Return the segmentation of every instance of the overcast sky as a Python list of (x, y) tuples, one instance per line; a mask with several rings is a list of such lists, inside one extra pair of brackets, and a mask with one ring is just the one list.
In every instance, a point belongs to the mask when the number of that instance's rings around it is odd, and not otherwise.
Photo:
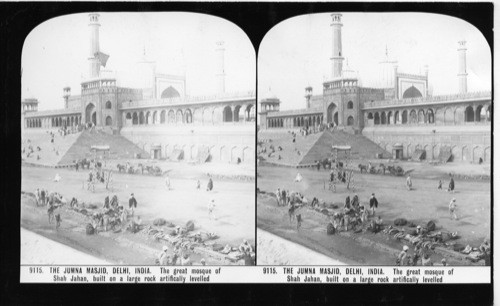
[[(157, 62), (157, 73), (180, 74), (185, 68), (187, 81), (187, 95), (198, 95), (213, 94), (217, 92), (215, 76), (216, 70), (216, 41), (223, 40), (225, 45), (226, 92), (255, 90), (255, 50), (245, 33), (233, 23), (220, 18), (208, 15), (188, 13), (100, 13), (100, 50), (110, 57), (104, 70), (116, 71), (118, 84), (124, 86), (135, 86), (134, 69), (137, 62), (143, 59), (144, 46), (148, 58)], [(25, 40), (22, 57), (22, 98), (39, 98), (39, 110), (63, 108), (62, 88), (70, 85), (73, 95), (80, 94), (80, 85), (89, 75), (88, 61), (90, 36), (88, 22), (88, 14), (72, 14), (51, 19), (36, 27)]]
[[(458, 92), (457, 74), (458, 70), (458, 41), (465, 39), (467, 44), (468, 91), (491, 90), (491, 52), (483, 35), (472, 25), (460, 19), (443, 15), (418, 13), (342, 13), (342, 42), (343, 56), (347, 58), (351, 69), (358, 71), (363, 87), (374, 87), (379, 83), (381, 66), (379, 62), (385, 59), (385, 50), (387, 46), (390, 59), (398, 60), (399, 72), (414, 73), (424, 72), (424, 65), (429, 65), (429, 83), (434, 95), (454, 93)], [(304, 88), (309, 85), (313, 86), (313, 94), (322, 94), (322, 82), (331, 75), (331, 14), (314, 14), (295, 17), (285, 20), (274, 27), (266, 34), (259, 48), (258, 61), (259, 78), (258, 83), (259, 100), (269, 94), (269, 90), (281, 100), (281, 109), (290, 109), (305, 108)]]

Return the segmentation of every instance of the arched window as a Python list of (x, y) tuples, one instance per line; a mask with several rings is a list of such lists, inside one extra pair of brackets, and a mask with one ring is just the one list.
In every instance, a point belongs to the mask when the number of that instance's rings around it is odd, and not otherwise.
[(422, 97), (422, 95), (421, 93), (416, 87), (412, 86), (406, 90), (405, 91), (403, 94), (403, 99), (411, 98), (415, 98)]
[(402, 114), (402, 124), (404, 124), (408, 123), (408, 114), (407, 110), (404, 110)]
[(396, 111), (394, 115), (394, 124), (398, 124), (400, 121), (400, 115), (399, 111)]
[(112, 103), (109, 101), (107, 101), (105, 105), (106, 110), (107, 109), (111, 109), (112, 107)]
[(369, 112), (367, 118), (369, 119), (373, 119), (373, 115), (370, 111), (370, 114)]
[(145, 117), (143, 112), (141, 111), (139, 114), (139, 124), (141, 125), (145, 123)]
[(234, 122), (238, 122), (239, 120), (239, 114), (241, 106), (239, 105), (235, 107), (233, 115), (233, 120)]
[(168, 123), (173, 124), (171, 123), (175, 123), (175, 112), (172, 110), (171, 109), (168, 113)]
[(192, 114), (190, 109), (187, 109), (185, 112), (184, 116), (185, 120), (184, 122), (188, 124), (192, 123)]
[(255, 109), (254, 105), (251, 104), (246, 107), (246, 110), (247, 114), (246, 119), (248, 121), (255, 121)]
[(380, 117), (378, 112), (376, 112), (374, 116), (374, 124), (376, 125), (380, 124)]
[(482, 105), (479, 105), (476, 109), (476, 116), (475, 121), (480, 122), (480, 121), (484, 121), (485, 117), (485, 112)]
[(232, 112), (230, 107), (228, 106), (226, 106), (223, 110), (223, 122), (232, 122), (233, 120)]
[(381, 124), (386, 124), (386, 116), (385, 112), (382, 112), (381, 115)]
[(424, 123), (425, 121), (425, 117), (423, 108), (422, 110), (421, 108), (418, 112), (418, 123)]
[(164, 110), (162, 110), (160, 114), (160, 123), (163, 124), (165, 123), (165, 121), (166, 117), (165, 119), (166, 111)]
[(351, 116), (350, 115), (347, 119), (347, 125), (349, 126), (353, 126), (354, 124), (354, 118)]
[(107, 116), (105, 120), (105, 125), (107, 126), (111, 126), (112, 124), (112, 120), (111, 116)]
[(410, 123), (412, 124), (417, 123), (417, 114), (415, 110), (411, 110), (410, 113)]
[(182, 110), (177, 110), (176, 115), (176, 123), (181, 123), (185, 122), (183, 120), (183, 115)]
[(433, 122), (434, 124), (434, 114), (432, 109), (428, 109), (427, 112), (427, 122), (432, 124)]
[(131, 113), (127, 113), (126, 115), (126, 119), (132, 119)]
[(465, 122), (474, 122), (474, 111), (472, 107), (472, 106), (468, 106), (465, 110)]
[(180, 95), (178, 91), (174, 88), (171, 86), (170, 86), (164, 90), (161, 95), (161, 99), (166, 99), (180, 97)]
[(392, 118), (393, 114), (392, 116), (392, 111), (389, 111), (387, 117), (387, 124), (391, 124)]
[(139, 124), (138, 123), (138, 116), (136, 112), (134, 112), (133, 115), (133, 120), (132, 124), (135, 125)]
[(149, 111), (146, 113), (145, 120), (145, 124), (150, 124), (151, 122), (151, 114)]
[(351, 101), (350, 100), (347, 104), (347, 109), (353, 109), (353, 102)]

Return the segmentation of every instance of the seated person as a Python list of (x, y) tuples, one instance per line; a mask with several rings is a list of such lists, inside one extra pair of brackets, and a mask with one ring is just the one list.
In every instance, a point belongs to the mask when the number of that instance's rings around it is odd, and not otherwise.
[(110, 205), (109, 196), (106, 196), (104, 202), (103, 208), (106, 209), (106, 210), (110, 208)]
[(247, 253), (252, 252), (252, 248), (251, 246), (245, 238), (242, 243), (239, 247), (239, 251), (242, 253)]
[(132, 220), (131, 227), (132, 232), (134, 233), (138, 232), (141, 228), (142, 224), (142, 220), (141, 220), (140, 216), (138, 216)]
[(351, 205), (354, 209), (358, 209), (359, 205), (359, 199), (357, 194), (356, 193), (351, 201)]
[(376, 232), (380, 231), (381, 230), (383, 225), (383, 221), (379, 215), (375, 221), (375, 228)]
[(315, 197), (314, 197), (311, 203), (311, 207), (313, 207), (314, 209), (315, 205), (319, 205), (319, 200)]
[(479, 250), (480, 252), (485, 253), (490, 251), (491, 247), (487, 238), (486, 237), (481, 245), (480, 244)]

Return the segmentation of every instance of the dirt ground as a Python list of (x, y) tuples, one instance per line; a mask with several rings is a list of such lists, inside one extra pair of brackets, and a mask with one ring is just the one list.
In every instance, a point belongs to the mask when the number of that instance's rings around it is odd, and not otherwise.
[[(253, 175), (251, 170), (239, 168), (236, 164), (231, 167), (200, 166), (176, 163), (163, 163), (162, 169), (169, 172), (172, 190), (167, 190), (165, 186), (165, 178), (146, 175), (113, 173), (113, 191), (107, 191), (103, 184), (97, 184), (94, 193), (83, 188), (83, 183), (88, 174), (88, 170), (78, 172), (73, 169), (63, 169), (28, 167), (22, 166), (22, 190), (26, 192), (35, 192), (38, 187), (61, 193), (68, 201), (73, 197), (86, 203), (103, 203), (105, 196), (117, 195), (121, 205), (128, 207), (128, 198), (133, 192), (139, 204), (134, 214), (141, 217), (144, 225), (152, 224), (153, 220), (161, 217), (177, 225), (185, 225), (187, 221), (193, 220), (195, 224), (195, 231), (214, 232), (221, 237), (216, 242), (223, 245), (229, 244), (236, 247), (246, 238), (251, 244), (255, 245), (255, 182), (249, 175)], [(84, 231), (87, 221), (73, 211), (61, 209), (62, 225), (57, 232), (53, 225), (48, 224), (45, 208), (38, 208), (28, 201), (21, 201), (21, 227), (85, 253), (113, 263), (124, 264), (154, 264), (154, 260), (163, 245), (151, 239), (127, 232), (118, 233), (102, 232), (97, 235), (87, 236)], [(215, 200), (215, 220), (209, 220), (207, 205), (211, 199)], [(211, 173), (214, 177), (214, 190), (208, 193), (205, 189), (208, 179), (206, 173)], [(60, 182), (52, 182), (57, 172), (62, 178)], [(202, 257), (192, 254), (191, 259), (198, 262)], [(196, 182), (199, 178), (202, 189), (196, 190)], [(217, 168), (224, 168), (224, 173), (216, 173)], [(234, 179), (243, 175), (244, 179)], [(211, 258), (205, 258), (208, 264)]]
[[(462, 244), (478, 247), (485, 237), (489, 238), (491, 205), (490, 200), (490, 182), (486, 180), (474, 181), (455, 180), (456, 192), (451, 194), (446, 191), (449, 179), (447, 173), (451, 172), (456, 173), (456, 168), (443, 166), (435, 167), (428, 165), (423, 166), (401, 163), (404, 169), (415, 168), (415, 176), (412, 172), (413, 190), (406, 190), (406, 177), (400, 177), (355, 173), (354, 180), (355, 192), (347, 190), (345, 184), (337, 186), (336, 193), (324, 189), (324, 183), (328, 178), (328, 170), (300, 169), (273, 167), (258, 167), (258, 187), (260, 191), (275, 192), (278, 188), (301, 192), (310, 202), (314, 196), (329, 203), (335, 203), (342, 207), (346, 197), (358, 194), (361, 202), (367, 206), (371, 193), (375, 193), (379, 203), (377, 214), (384, 220), (384, 224), (393, 224), (394, 219), (401, 217), (422, 225), (432, 219), (437, 225), (437, 229), (451, 232), (458, 231), (460, 238), (456, 241)], [(359, 234), (343, 233), (333, 236), (326, 235), (327, 217), (312, 210), (301, 208), (303, 222), (301, 230), (297, 233), (295, 222), (291, 223), (287, 218), (287, 208), (277, 206), (275, 198), (261, 193), (257, 199), (257, 227), (286, 239), (303, 245), (313, 250), (349, 264), (393, 265), (397, 254), (403, 246), (400, 242), (389, 240), (387, 235), (366, 233)], [(452, 198), (456, 198), (458, 206), (458, 220), (451, 220), (448, 210), (448, 204)], [(464, 260), (449, 257), (448, 262), (458, 265), (471, 264)], [(293, 181), (298, 171), (304, 177), (300, 184)], [(440, 261), (443, 255), (431, 253), (431, 259), (435, 262)], [(443, 179), (443, 190), (437, 190), (438, 178)]]

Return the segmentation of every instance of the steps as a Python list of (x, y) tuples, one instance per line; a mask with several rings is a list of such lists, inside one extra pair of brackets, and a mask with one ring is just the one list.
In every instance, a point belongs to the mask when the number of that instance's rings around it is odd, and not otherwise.
[[(334, 131), (336, 132), (325, 131), (305, 136), (297, 135), (295, 144), (292, 141), (292, 135), (283, 131), (263, 131), (259, 133), (259, 141), (264, 141), (263, 146), (267, 148), (267, 153), (260, 153), (259, 155), (264, 158), (266, 162), (286, 166), (299, 167), (314, 164), (316, 161), (331, 157), (332, 149), (332, 145), (346, 145), (351, 146), (351, 159), (374, 159), (377, 154), (382, 154), (382, 158), (391, 158), (390, 153), (386, 151), (367, 138), (360, 134), (353, 134), (342, 131)], [(271, 144), (275, 147), (275, 153), (270, 157), (267, 155), (271, 152), (269, 148)], [(278, 151), (280, 145), (284, 150)], [(281, 155), (281, 159), (277, 158)]]
[[(321, 135), (321, 133), (311, 134), (307, 136), (303, 136), (297, 133), (295, 143), (292, 142), (293, 138), (291, 133), (287, 133), (282, 131), (271, 132), (267, 131), (263, 131), (258, 134), (259, 141), (265, 141), (265, 145), (267, 152), (259, 155), (263, 157), (268, 162), (288, 166), (293, 166), (298, 165), (305, 155), (318, 139)], [(271, 156), (267, 156), (271, 152), (270, 147), (272, 144), (275, 149), (275, 153)], [(280, 146), (284, 149), (281, 151), (277, 151)], [(278, 159), (280, 155), (282, 159)]]
[(392, 155), (367, 138), (360, 134), (352, 134), (342, 131), (329, 132), (325, 130), (316, 142), (300, 162), (303, 165), (315, 163), (315, 161), (330, 157), (332, 150), (332, 145), (344, 145), (351, 146), (351, 159), (372, 159), (376, 158), (376, 154), (382, 154), (382, 158), (390, 158)]
[[(48, 130), (31, 130), (25, 129), (22, 134), (23, 143), (22, 148), (28, 149), (28, 145), (27, 140), (30, 140), (30, 144), (32, 145), (35, 152), (29, 157), (26, 157), (26, 153), (22, 155), (26, 162), (40, 165), (51, 166), (58, 164), (66, 153), (80, 136), (81, 132), (65, 135), (67, 136), (61, 136), (56, 129)], [(51, 131), (55, 134), (54, 139), (54, 143), (51, 143), (51, 137), (49, 133)], [(41, 147), (41, 151), (37, 151), (37, 147)], [(40, 155), (40, 160), (37, 160), (37, 155)]]
[(100, 131), (93, 130), (95, 131), (83, 131), (59, 162), (58, 165), (66, 164), (70, 164), (74, 161), (86, 157), (92, 157), (91, 146), (97, 145), (98, 146), (110, 146), (110, 159), (130, 159), (135, 158), (136, 154), (140, 154), (142, 158), (148, 158), (149, 154), (141, 149), (129, 140), (120, 135), (113, 135)]

